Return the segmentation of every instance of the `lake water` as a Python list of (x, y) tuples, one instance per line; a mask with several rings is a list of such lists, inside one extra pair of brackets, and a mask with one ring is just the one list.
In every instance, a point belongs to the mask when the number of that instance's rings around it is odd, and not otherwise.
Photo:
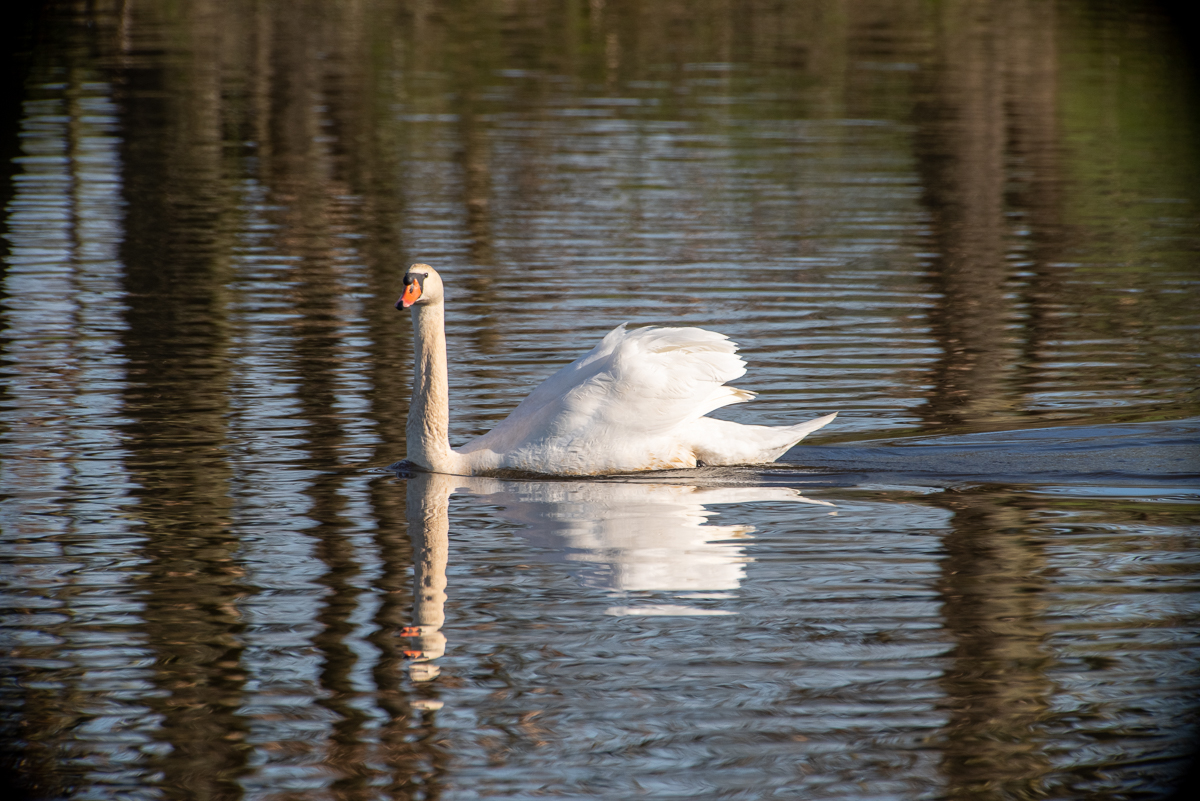
[[(1140, 3), (873, 0), (796, 3), (457, 2), (257, 3), (53, 3), (16, 33), (24, 99), (6, 108), (0, 325), (0, 734), (5, 782), (36, 799), (1100, 799), (1161, 799), (1185, 770), (1200, 707), (1200, 321), (1200, 107), (1171, 23)], [(755, 424), (789, 424), (837, 410), (839, 417), (772, 466), (675, 471), (586, 481), (433, 476), (400, 470), (411, 377), (411, 321), (393, 308), (408, 263), (429, 262), (446, 278), (453, 443), (487, 431), (539, 382), (619, 323), (697, 325), (729, 334), (750, 366), (736, 385), (760, 394), (717, 415)]]

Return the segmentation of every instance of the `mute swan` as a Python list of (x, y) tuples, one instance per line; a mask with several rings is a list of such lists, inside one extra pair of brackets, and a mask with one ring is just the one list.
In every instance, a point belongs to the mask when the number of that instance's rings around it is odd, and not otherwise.
[(417, 468), (436, 473), (474, 475), (507, 469), (558, 475), (593, 475), (714, 465), (772, 463), (809, 433), (833, 421), (836, 413), (793, 426), (774, 427), (739, 424), (703, 416), (719, 407), (752, 399), (753, 393), (723, 385), (745, 373), (744, 361), (735, 354), (736, 346), (721, 334), (697, 328), (646, 327), (630, 331), (622, 324), (606, 335), (594, 349), (546, 379), (496, 427), (457, 450), (450, 449), (448, 435), (449, 414), (443, 283), (436, 270), (425, 264), (413, 264), (404, 276), (404, 291), (396, 308), (412, 308), (415, 356), (412, 399), (407, 422), (407, 461)]

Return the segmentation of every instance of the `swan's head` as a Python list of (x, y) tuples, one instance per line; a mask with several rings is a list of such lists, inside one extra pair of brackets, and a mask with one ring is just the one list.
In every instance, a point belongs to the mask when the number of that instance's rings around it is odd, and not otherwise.
[(420, 304), (437, 303), (443, 301), (443, 285), (439, 275), (433, 268), (428, 265), (419, 263), (411, 265), (404, 277), (404, 293), (395, 305), (397, 309), (407, 308)]

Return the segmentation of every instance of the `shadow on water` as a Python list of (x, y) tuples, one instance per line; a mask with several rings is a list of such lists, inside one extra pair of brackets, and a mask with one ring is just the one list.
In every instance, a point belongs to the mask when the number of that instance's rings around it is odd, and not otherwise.
[(1124, 486), (1132, 492), (1142, 488), (1156, 495), (1170, 489), (1191, 496), (1200, 480), (1200, 419), (1192, 419), (1168, 422), (1117, 425), (1060, 427), (935, 437), (915, 437), (860, 443), (854, 446), (797, 446), (785, 458), (809, 468), (833, 469), (846, 474), (840, 479), (851, 483), (930, 482), (941, 485), (964, 483), (1051, 485), (1095, 485), (1100, 492), (1119, 493)]

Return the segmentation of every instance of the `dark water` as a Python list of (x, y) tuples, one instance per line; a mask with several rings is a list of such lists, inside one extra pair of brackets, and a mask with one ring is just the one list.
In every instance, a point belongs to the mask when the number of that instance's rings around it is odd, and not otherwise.
[[(566, 798), (1128, 799), (1164, 797), (1186, 765), (1200, 693), (1200, 329), (1195, 312), (1200, 254), (1200, 129), (1194, 82), (1168, 20), (1140, 3), (1012, 2), (363, 2), (52, 3), (17, 33), (23, 100), (6, 109), (5, 250), (0, 286), (0, 643), (0, 774), (31, 797), (60, 799), (383, 799)], [(430, 262), (448, 280), (453, 442), (487, 431), (544, 377), (621, 322), (706, 326), (739, 341), (757, 399), (720, 415), (775, 425), (838, 411), (838, 419), (771, 467), (685, 471), (583, 482), (411, 476), (386, 469), (403, 455), (410, 376), (409, 320), (392, 308), (406, 265)]]

